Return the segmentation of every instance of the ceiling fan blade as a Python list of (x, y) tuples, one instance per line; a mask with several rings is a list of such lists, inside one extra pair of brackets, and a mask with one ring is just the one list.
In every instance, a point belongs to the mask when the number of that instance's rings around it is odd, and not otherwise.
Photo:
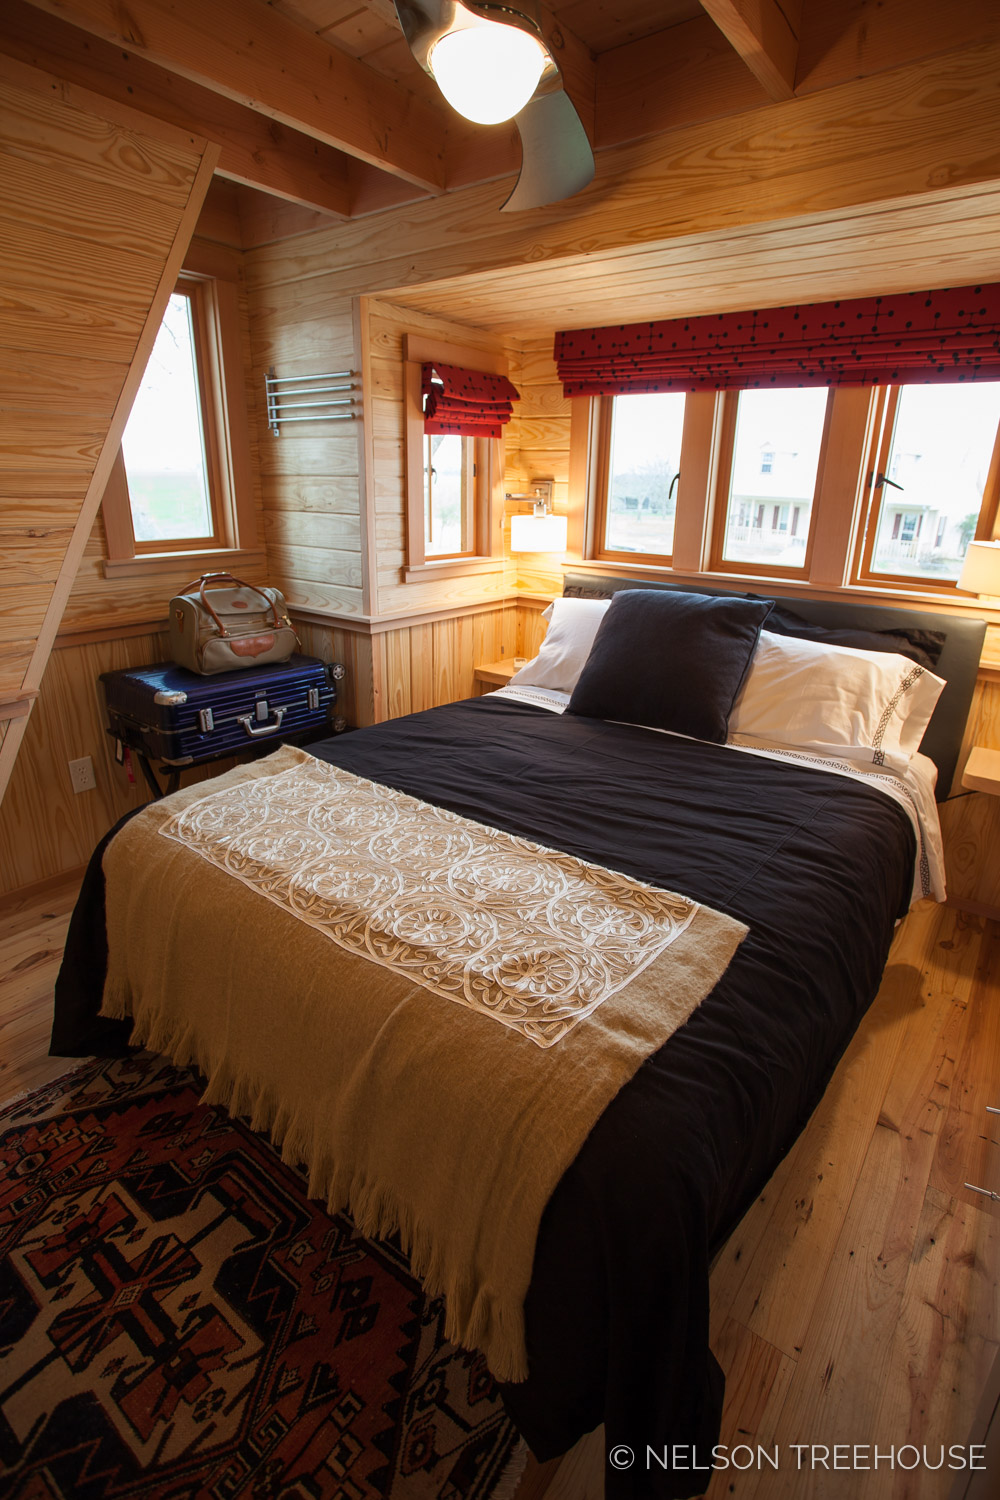
[[(546, 50), (546, 60), (535, 94), (514, 118), (522, 141), (522, 164), (516, 185), (501, 209), (508, 212), (523, 211), (562, 200), (588, 186), (596, 171), (592, 149), (577, 111), (562, 86), (562, 76), (555, 58)], [(454, 28), (469, 24), (469, 15), (519, 28), (543, 40), (534, 0), (437, 0), (393, 0), (405, 39), (419, 65), (433, 77), (430, 56), (435, 44)]]
[(562, 88), (549, 92), (538, 92), (515, 117), (522, 143), (522, 166), (513, 191), (501, 207), (501, 211), (514, 212), (527, 210), (560, 201), (580, 191), (592, 181), (595, 171), (593, 151), (577, 111)]

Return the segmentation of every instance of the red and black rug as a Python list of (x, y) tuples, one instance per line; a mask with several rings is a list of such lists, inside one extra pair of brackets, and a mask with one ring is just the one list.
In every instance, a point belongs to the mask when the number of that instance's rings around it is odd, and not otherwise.
[(512, 1493), (524, 1454), (482, 1359), (444, 1341), (442, 1304), (426, 1299), (397, 1248), (359, 1238), (348, 1220), (307, 1199), (301, 1176), (283, 1164), (268, 1142), (218, 1109), (200, 1105), (198, 1077), (149, 1054), (93, 1063), (5, 1109), (0, 1123), (0, 1495), (30, 1500), (300, 1500), (501, 1500)]

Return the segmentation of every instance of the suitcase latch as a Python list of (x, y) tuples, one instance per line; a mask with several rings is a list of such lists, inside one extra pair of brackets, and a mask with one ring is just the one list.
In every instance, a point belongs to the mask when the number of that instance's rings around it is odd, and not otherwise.
[(258, 723), (266, 721), (269, 715), (269, 707), (266, 698), (258, 699), (255, 705), (255, 716)]
[(308, 690), (308, 706), (310, 710), (317, 710), (320, 705), (320, 693), (318, 687), (310, 687)]
[(199, 710), (198, 714), (199, 724), (202, 733), (210, 733), (214, 728), (214, 718), (212, 709), (210, 707)]

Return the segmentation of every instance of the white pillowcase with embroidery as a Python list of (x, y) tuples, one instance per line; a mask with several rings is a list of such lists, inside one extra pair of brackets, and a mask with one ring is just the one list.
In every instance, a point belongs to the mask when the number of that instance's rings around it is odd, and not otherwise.
[(834, 646), (810, 640), (776, 635), (762, 630), (748, 676), (729, 721), (729, 738), (737, 743), (784, 746), (828, 755), (838, 753), (854, 762), (904, 771), (918, 749), (945, 681), (901, 655)]
[(547, 633), (537, 656), (532, 659), (511, 678), (511, 687), (531, 686), (572, 693), (588, 657), (599, 627), (610, 605), (611, 600), (559, 597), (543, 613), (542, 618), (548, 622)]

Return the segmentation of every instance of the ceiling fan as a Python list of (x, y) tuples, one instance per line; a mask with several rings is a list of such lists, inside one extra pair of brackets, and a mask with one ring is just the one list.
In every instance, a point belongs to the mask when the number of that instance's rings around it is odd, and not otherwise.
[(516, 5), (487, 0), (393, 0), (400, 25), (416, 61), (433, 78), (449, 103), (464, 117), (484, 125), (515, 119), (522, 143), (522, 164), (516, 185), (501, 210), (520, 211), (553, 203), (575, 194), (591, 182), (595, 168), (593, 153), (578, 113), (564, 89), (561, 71), (546, 45), (539, 20), (536, 0), (518, 0)]

